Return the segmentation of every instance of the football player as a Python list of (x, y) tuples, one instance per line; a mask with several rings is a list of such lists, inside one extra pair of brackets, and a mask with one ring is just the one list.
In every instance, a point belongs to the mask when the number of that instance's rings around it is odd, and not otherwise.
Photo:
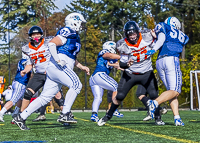
[(181, 119), (179, 113), (178, 107), (179, 105), (177, 97), (181, 93), (182, 79), (182, 74), (180, 69), (179, 58), (181, 51), (182, 53), (183, 46), (187, 43), (189, 39), (187, 35), (185, 35), (181, 30), (180, 32), (181, 26), (181, 24), (179, 20), (175, 17), (169, 17), (164, 21), (166, 22), (161, 22), (155, 26), (154, 33), (156, 39), (157, 37), (157, 41), (153, 49), (148, 51), (146, 55), (150, 55), (154, 54), (158, 49), (159, 51), (158, 57), (156, 63), (156, 68), (158, 72), (160, 77), (164, 84), (167, 90), (167, 91), (163, 92), (159, 97), (154, 100), (150, 100), (149, 103), (149, 110), (152, 118), (154, 118), (154, 113), (160, 104), (166, 101), (170, 101), (170, 105), (172, 109), (174, 116), (174, 122), (176, 126), (184, 126), (184, 124)]
[(3, 116), (7, 110), (8, 110), (18, 102), (18, 100), (21, 100), (21, 98), (23, 95), (25, 91), (26, 87), (27, 84), (31, 75), (31, 71), (30, 71), (22, 77), (20, 74), (21, 71), (24, 70), (25, 67), (27, 63), (27, 59), (28, 57), (26, 55), (22, 54), (22, 58), (18, 63), (18, 65), (16, 74), (15, 79), (12, 83), (12, 86), (13, 90), (11, 100), (6, 103), (0, 112), (0, 121), (4, 123)]
[[(98, 111), (100, 104), (101, 104), (104, 91), (104, 89), (108, 90), (113, 91), (112, 96), (115, 97), (117, 93), (117, 89), (118, 85), (116, 81), (111, 77), (109, 76), (110, 72), (113, 67), (119, 69), (119, 65), (118, 61), (120, 58), (120, 56), (116, 54), (116, 43), (112, 41), (108, 41), (103, 44), (103, 50), (100, 51), (97, 58), (96, 64), (97, 64), (95, 69), (92, 75), (89, 80), (90, 87), (91, 87), (94, 98), (92, 106), (92, 110), (91, 121), (96, 122), (100, 121), (99, 120), (98, 115)], [(119, 113), (120, 112), (114, 111), (118, 113), (117, 114), (113, 114), (119, 117), (123, 117), (123, 114)]]
[(36, 72), (31, 79), (28, 84), (25, 92), (23, 102), (22, 100), (21, 112), (28, 106), (33, 95), (44, 85), (46, 78), (46, 68), (50, 59), (50, 52), (47, 45), (49, 40), (49, 39), (46, 38), (45, 40), (43, 37), (43, 30), (38, 26), (33, 26), (29, 29), (28, 33), (30, 41), (29, 43), (22, 47), (22, 52), (29, 56), (25, 69), (21, 71), (21, 76), (23, 76), (30, 71), (33, 67), (33, 64), (36, 70)]
[(49, 49), (52, 55), (50, 61), (46, 70), (47, 74), (48, 75), (42, 92), (40, 96), (31, 103), (21, 114), (14, 118), (16, 123), (20, 128), (22, 130), (28, 130), (25, 124), (25, 121), (29, 115), (42, 106), (46, 104), (52, 100), (52, 99), (58, 92), (61, 88), (62, 85), (69, 87), (69, 89), (66, 95), (64, 104), (63, 109), (58, 121), (64, 123), (77, 123), (77, 121), (70, 116), (70, 110), (77, 95), (81, 92), (82, 85), (79, 78), (75, 72), (73, 71), (74, 65), (84, 71), (89, 75), (90, 71), (88, 67), (84, 66), (77, 61), (77, 55), (79, 52), (81, 47), (79, 34), (78, 33), (82, 28), (81, 24), (87, 22), (82, 15), (78, 13), (70, 13), (65, 19), (65, 26), (58, 31), (56, 35), (48, 44)]
[[(115, 111), (126, 96), (129, 91), (134, 85), (139, 84), (143, 85), (146, 89), (149, 95), (150, 99), (155, 99), (158, 97), (157, 88), (156, 79), (154, 75), (152, 65), (151, 58), (150, 56), (146, 56), (145, 54), (152, 44), (153, 42), (153, 38), (150, 32), (142, 34), (139, 30), (139, 28), (136, 22), (134, 21), (130, 21), (125, 24), (124, 29), (125, 38), (122, 39), (117, 42), (117, 49), (119, 52), (121, 57), (120, 60), (120, 67), (124, 69), (125, 69), (118, 85), (117, 93), (116, 98), (113, 99), (111, 107), (104, 117), (99, 120), (98, 125), (101, 126), (105, 124), (106, 122), (112, 118), (114, 111)], [(156, 114), (155, 123), (158, 125), (164, 125), (165, 123), (161, 120), (161, 116), (160, 115), (159, 110), (156, 110)], [(149, 100), (145, 95), (142, 100), (146, 102)]]

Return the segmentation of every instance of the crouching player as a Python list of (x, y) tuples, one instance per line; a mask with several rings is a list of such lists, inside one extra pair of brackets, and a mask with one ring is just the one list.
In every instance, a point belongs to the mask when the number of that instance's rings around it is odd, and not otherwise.
[[(109, 76), (110, 72), (113, 67), (118, 68), (119, 68), (118, 58), (119, 60), (120, 58), (120, 56), (116, 54), (116, 43), (112, 41), (108, 41), (103, 44), (103, 50), (100, 51), (97, 58), (97, 64), (94, 72), (90, 78), (89, 82), (91, 87), (94, 98), (94, 100), (92, 106), (92, 110), (91, 121), (97, 122), (99, 121), (98, 114), (98, 110), (100, 105), (102, 101), (102, 98), (104, 93), (104, 89), (108, 90), (113, 91), (112, 97), (115, 97), (117, 93), (117, 89), (118, 85), (116, 81), (112, 78)], [(123, 115), (118, 112), (117, 116), (119, 117), (123, 117)]]

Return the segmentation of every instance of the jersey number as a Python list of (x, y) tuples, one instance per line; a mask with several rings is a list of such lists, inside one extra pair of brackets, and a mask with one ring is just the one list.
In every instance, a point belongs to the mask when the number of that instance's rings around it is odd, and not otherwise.
[(46, 61), (46, 59), (43, 54), (39, 54), (38, 56), (34, 56), (30, 58), (35, 62), (35, 65), (40, 57), (40, 59), (39, 62), (40, 60), (40, 64), (41, 63)]
[(170, 29), (174, 32), (170, 32), (170, 34), (171, 38), (175, 38), (174, 39), (178, 37), (178, 40), (182, 43), (184, 43), (185, 39), (185, 34), (181, 31), (178, 32), (178, 33), (173, 29), (175, 28), (172, 28)]
[(80, 46), (82, 46), (78, 43), (76, 43), (76, 48), (77, 48), (73, 53), (73, 55), (76, 55), (80, 50)]

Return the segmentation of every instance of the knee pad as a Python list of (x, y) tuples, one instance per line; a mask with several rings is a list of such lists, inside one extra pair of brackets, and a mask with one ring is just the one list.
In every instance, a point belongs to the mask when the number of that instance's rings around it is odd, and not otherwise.
[(112, 94), (113, 92), (109, 90), (107, 93), (107, 99), (108, 103), (111, 103), (112, 101)]
[(64, 100), (65, 102), (64, 96), (63, 98), (62, 94), (60, 99), (58, 99), (54, 97), (55, 102), (59, 105), (59, 107), (64, 105)]
[(117, 100), (122, 101), (124, 100), (122, 99), (124, 99), (126, 95), (124, 93), (120, 92), (119, 91), (116, 97)]
[(27, 88), (24, 94), (24, 99), (28, 100), (32, 100), (31, 99), (34, 94), (29, 90)]
[(150, 93), (149, 94), (150, 99), (154, 100), (158, 97), (158, 93), (155, 91), (154, 91)]

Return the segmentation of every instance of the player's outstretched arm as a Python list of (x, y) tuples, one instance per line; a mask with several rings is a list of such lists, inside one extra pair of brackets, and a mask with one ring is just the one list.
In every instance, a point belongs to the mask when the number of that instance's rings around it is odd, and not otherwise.
[(119, 55), (112, 53), (105, 53), (105, 55), (104, 53), (102, 57), (105, 59), (120, 59), (120, 55)]
[(53, 38), (48, 44), (49, 49), (52, 56), (57, 63), (61, 62), (60, 61), (59, 56), (58, 58), (56, 46), (58, 46), (63, 45), (62, 40), (57, 36)]
[(23, 69), (20, 73), (22, 77), (26, 74), (32, 70), (33, 66), (31, 65), (26, 65), (24, 71)]
[(124, 71), (124, 69), (120, 68), (119, 62), (113, 63), (108, 62), (108, 65), (111, 66), (112, 66), (118, 70)]
[(76, 66), (80, 69), (86, 72), (88, 76), (89, 74), (90, 76), (90, 69), (86, 66), (84, 66), (76, 60), (75, 63)]
[(162, 48), (162, 46), (164, 43), (166, 39), (166, 38), (165, 34), (161, 32), (161, 33), (158, 34), (157, 42), (155, 44), (152, 50), (148, 50), (146, 54), (147, 55), (151, 55), (155, 53), (161, 46)]

